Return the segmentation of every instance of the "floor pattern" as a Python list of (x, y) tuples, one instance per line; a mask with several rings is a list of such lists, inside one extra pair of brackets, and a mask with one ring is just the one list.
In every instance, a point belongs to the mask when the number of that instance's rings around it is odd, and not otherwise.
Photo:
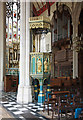
[[(34, 104), (36, 103), (22, 104), (18, 104), (16, 101), (16, 96), (17, 96), (15, 92), (6, 92), (8, 93), (2, 92), (0, 96), (0, 103), (3, 107), (7, 109), (7, 112), (8, 110), (11, 114), (12, 112), (12, 115), (16, 118), (18, 118), (14, 120), (19, 120), (17, 119), (22, 120), (31, 120), (29, 119), (34, 120), (49, 120), (53, 117), (50, 117), (53, 115), (48, 116), (47, 114), (46, 116), (47, 112), (46, 113), (44, 112), (45, 113), (42, 112), (43, 108), (43, 105), (37, 104), (38, 103)], [(47, 105), (45, 105), (45, 109), (47, 109)], [(51, 109), (51, 105), (50, 104), (49, 109)], [(57, 116), (55, 116), (56, 120), (57, 120)], [(64, 118), (62, 119), (64, 120)], [(3, 120), (5, 120), (4, 118)]]
[(23, 120), (26, 120), (27, 117), (27, 120), (29, 116), (30, 117), (36, 119), (34, 120), (39, 119), (37, 120), (41, 119), (46, 120), (50, 120), (48, 119), (43, 116), (39, 114), (38, 113), (38, 112), (43, 110), (43, 105), (40, 105), (36, 103), (37, 104), (33, 103), (25, 104), (22, 105), (17, 103), (16, 100), (16, 93), (14, 92), (9, 92), (7, 93), (3, 92), (1, 96), (2, 96), (0, 101), (0, 105), (1, 103), (3, 107), (7, 109), (7, 111), (11, 112), (14, 116), (15, 118), (19, 118)]

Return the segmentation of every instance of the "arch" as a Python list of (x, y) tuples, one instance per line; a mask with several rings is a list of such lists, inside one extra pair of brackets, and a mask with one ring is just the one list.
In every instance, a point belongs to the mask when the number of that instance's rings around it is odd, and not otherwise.
[(44, 83), (42, 84), (47, 85), (48, 81), (46, 77), (44, 80)]
[(83, 8), (83, 4), (80, 2), (79, 2), (74, 5), (76, 6), (73, 6), (72, 16), (73, 30), (73, 34), (75, 37), (76, 33), (78, 36), (78, 29), (79, 19), (81, 11)]
[[(68, 5), (64, 3), (60, 4), (59, 3), (58, 9), (61, 10), (63, 5), (64, 5), (65, 9), (67, 9), (71, 17), (72, 20), (72, 12)], [(53, 14), (51, 17), (51, 23), (52, 27), (54, 24), (53, 20), (54, 22), (54, 12), (56, 12), (56, 9), (55, 11), (54, 9)]]
[(83, 8), (83, 4), (81, 3), (76, 3), (74, 11), (74, 19), (76, 24), (78, 25), (79, 23), (79, 19), (81, 11)]
[(68, 5), (64, 3), (63, 3), (58, 6), (59, 10), (62, 9), (63, 4), (64, 6), (64, 7), (67, 11), (68, 9), (68, 11), (71, 16), (72, 12)]
[[(63, 5), (67, 8), (69, 13), (71, 17), (72, 20), (72, 12), (68, 5), (64, 3), (61, 4), (60, 3), (58, 7), (60, 10)], [(54, 13), (56, 10), (56, 8), (53, 12), (53, 13), (50, 19), (51, 20), (51, 24), (53, 27), (54, 23), (53, 20), (54, 22)]]

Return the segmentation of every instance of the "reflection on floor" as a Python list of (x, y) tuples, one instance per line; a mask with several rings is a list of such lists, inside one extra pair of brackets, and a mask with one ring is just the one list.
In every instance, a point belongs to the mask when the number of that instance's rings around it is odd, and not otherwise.
[[(6, 107), (6, 110), (10, 112), (14, 117), (15, 118), (20, 118), (20, 120), (31, 120), (29, 119), (33, 120), (37, 120), (35, 119), (39, 120), (43, 119), (44, 120), (50, 120), (52, 117), (52, 113), (51, 111), (49, 116), (48, 117), (46, 110), (45, 112), (41, 111), (43, 110), (43, 105), (40, 105), (36, 103), (37, 104), (33, 103), (25, 104), (22, 105), (17, 103), (16, 100), (16, 93), (14, 92), (7, 92), (9, 93), (2, 92), (1, 99), (0, 98), (0, 103), (5, 109)], [(63, 113), (63, 118), (61, 118), (61, 120), (65, 120), (64, 114)], [(57, 120), (57, 115), (55, 115), (54, 118), (55, 119)], [(47, 105), (45, 105), (45, 109), (47, 109)], [(51, 109), (51, 106), (48, 108)]]
[(43, 105), (40, 105), (32, 103), (28, 104), (24, 104), (22, 105), (17, 103), (16, 100), (16, 93), (14, 92), (7, 92), (9, 93), (2, 92), (2, 97), (0, 101), (0, 105), (1, 103), (3, 107), (7, 109), (7, 111), (8, 111), (13, 114), (13, 115), (15, 118), (19, 118), (25, 120), (28, 118), (34, 118), (35, 120), (38, 119), (38, 120), (41, 119), (46, 120), (48, 119), (43, 116), (37, 113), (41, 110), (43, 110)]

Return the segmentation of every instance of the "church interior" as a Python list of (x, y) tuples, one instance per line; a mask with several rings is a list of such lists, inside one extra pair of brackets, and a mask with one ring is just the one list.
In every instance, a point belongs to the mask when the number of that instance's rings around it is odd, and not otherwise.
[[(83, 64), (83, 2), (71, 2), (73, 1), (66, 2), (54, 1), (50, 0), (46, 2), (42, 0), (37, 1), (37, 0), (26, 2), (28, 1), (23, 2), (22, 0), (15, 0), (11, 2), (9, 1), (4, 2), (0, 2), (0, 34), (0, 105), (8, 111), (12, 116), (16, 120), (19, 118), (19, 120), (35, 119), (39, 120), (43, 119), (44, 120), (49, 120), (53, 119), (58, 120), (83, 120), (83, 74), (82, 70)], [(4, 116), (3, 119), (4, 120)]]

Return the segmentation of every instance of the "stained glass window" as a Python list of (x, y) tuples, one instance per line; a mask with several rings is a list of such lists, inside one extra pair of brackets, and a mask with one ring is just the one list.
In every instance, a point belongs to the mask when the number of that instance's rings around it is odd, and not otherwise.
[(19, 47), (20, 49), (19, 44), (20, 46), (19, 42), (20, 44), (20, 2), (18, 1), (16, 2), (7, 2), (6, 5), (6, 74), (11, 74), (16, 72), (19, 67), (19, 60), (20, 52), (18, 51), (20, 51)]

